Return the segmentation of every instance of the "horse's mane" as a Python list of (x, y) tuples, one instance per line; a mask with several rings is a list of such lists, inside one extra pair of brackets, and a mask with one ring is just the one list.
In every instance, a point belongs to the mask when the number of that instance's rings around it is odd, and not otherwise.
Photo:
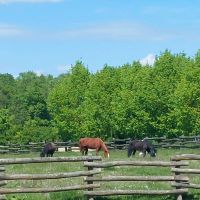
[(104, 142), (99, 138), (99, 139), (101, 143), (101, 147), (105, 152), (109, 152), (109, 151)]

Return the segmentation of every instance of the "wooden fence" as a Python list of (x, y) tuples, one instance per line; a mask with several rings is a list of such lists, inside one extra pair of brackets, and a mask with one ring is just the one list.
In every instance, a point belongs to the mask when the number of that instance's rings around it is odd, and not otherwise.
[[(159, 137), (145, 138), (149, 140), (150, 140), (155, 147), (160, 148), (177, 148), (175, 149), (186, 148), (191, 149), (200, 148), (200, 135), (195, 135), (197, 136), (182, 136), (175, 138), (169, 138), (171, 139), (164, 137)], [(129, 143), (131, 140), (130, 138), (125, 138), (127, 139), (114, 139), (110, 142), (107, 143), (109, 148), (114, 149), (127, 149), (127, 147)]]
[[(167, 139), (169, 138), (163, 137), (157, 137), (147, 138), (145, 139), (151, 140), (154, 146), (158, 148), (191, 148), (189, 149), (196, 148), (200, 148), (200, 136), (198, 135), (196, 136), (182, 136), (175, 138)], [(42, 147), (44, 146), (45, 142), (38, 142), (36, 143), (32, 142), (28, 143), (30, 144), (20, 145), (18, 144), (14, 144), (0, 145), (0, 153), (22, 153), (37, 152), (41, 151)], [(112, 141), (106, 142), (105, 142), (109, 149), (113, 149), (122, 150), (127, 149), (128, 145), (132, 138), (118, 139), (113, 138)], [(56, 141), (58, 142), (53, 142), (56, 144), (57, 150), (61, 149), (62, 152), (67, 151), (75, 150), (76, 151), (78, 147), (78, 142), (67, 141), (65, 142), (60, 142)]]
[[(25, 153), (36, 152), (40, 152), (43, 147), (45, 144), (45, 142), (40, 142), (34, 143), (36, 142), (31, 142), (28, 144), (14, 144), (0, 145), (0, 153)], [(64, 151), (72, 150), (71, 149), (72, 146), (77, 146), (77, 143), (69, 141), (65, 142), (54, 142), (57, 148), (57, 151), (60, 148), (64, 149)]]
[[(165, 182), (170, 185), (172, 189), (164, 190), (146, 190), (148, 189), (142, 190), (129, 190), (119, 189), (119, 188), (114, 190), (112, 189), (102, 189), (102, 185), (101, 184), (100, 190), (96, 190), (86, 191), (83, 193), (90, 198), (92, 198), (96, 196), (102, 196), (125, 195), (176, 195), (179, 197), (178, 198), (183, 194), (188, 192), (188, 189), (184, 188), (177, 188), (173, 189), (171, 186), (171, 182), (182, 182), (184, 183), (189, 181), (188, 177), (182, 175), (160, 176), (148, 176), (139, 175), (135, 176), (103, 176), (99, 177), (99, 176), (86, 177), (85, 180), (86, 182), (91, 184), (103, 182), (104, 183), (119, 181), (124, 183), (128, 181), (130, 182), (132, 181), (136, 182), (137, 181), (142, 181), (161, 182), (159, 181)], [(169, 168), (169, 172), (171, 175), (170, 169), (171, 167), (176, 168), (178, 168), (184, 166), (188, 166), (188, 163), (183, 161), (177, 162), (169, 161), (171, 162), (161, 161), (114, 161), (112, 162), (85, 162), (84, 165), (86, 167), (90, 167), (90, 170), (94, 170), (96, 168), (101, 168), (120, 167), (120, 168), (129, 166), (136, 167), (156, 167), (158, 168), (167, 167)]]
[[(200, 155), (188, 154), (184, 154), (182, 155), (177, 155), (172, 157), (170, 161), (106, 161), (102, 162), (100, 156), (90, 156), (68, 157), (37, 158), (26, 158), (4, 159), (0, 159), (0, 200), (6, 199), (6, 194), (23, 193), (42, 193), (66, 191), (77, 190), (84, 190), (83, 194), (87, 196), (90, 199), (100, 196), (130, 195), (173, 195), (177, 196), (177, 200), (181, 200), (183, 198), (183, 194), (188, 194), (189, 188), (200, 189), (200, 183), (193, 183), (191, 178), (188, 176), (191, 174), (200, 174), (200, 169), (190, 168), (188, 161), (200, 160)], [(87, 167), (87, 169), (80, 171), (66, 172), (39, 174), (12, 174), (6, 173), (6, 165), (18, 165), (22, 164), (24, 165), (32, 163), (59, 163), (75, 162), (82, 163), (82, 166)], [(30, 188), (18, 187), (12, 188), (8, 187), (10, 181), (17, 181), (30, 180), (34, 181), (52, 179), (58, 179), (75, 178), (78, 177), (84, 177), (84, 181), (83, 184), (76, 184), (70, 185), (51, 187), (34, 187)], [(129, 189), (120, 188), (116, 189), (112, 187), (103, 187), (105, 183), (107, 184), (117, 182), (127, 183), (134, 182), (149, 182), (153, 183), (158, 182), (162, 182), (167, 185), (169, 189)], [(144, 176), (143, 174), (133, 175), (112, 175), (114, 168), (117, 168), (121, 174), (121, 170), (125, 167), (135, 168), (137, 167), (148, 168), (151, 172), (151, 167), (156, 167), (160, 172), (162, 168), (169, 168), (169, 174), (165, 175), (150, 175)], [(108, 174), (102, 173), (105, 168)], [(110, 167), (113, 170), (109, 170)]]
[[(180, 168), (183, 166), (180, 166), (176, 167), (171, 169), (171, 170), (174, 174), (179, 175), (184, 174), (188, 175), (195, 174), (200, 174), (200, 168)], [(199, 161), (200, 159), (200, 155), (190, 154), (183, 154), (181, 155), (177, 155), (172, 157), (171, 160), (178, 163), (184, 161), (182, 160), (186, 160), (195, 161), (193, 160)], [(189, 182), (185, 182), (181, 180), (175, 182), (172, 186), (176, 188), (187, 188), (200, 189), (200, 183), (197, 184), (193, 183), (191, 177)], [(180, 194), (179, 199), (182, 199), (182, 197)], [(200, 164), (199, 162), (198, 164)]]
[(79, 157), (62, 157), (40, 158), (27, 158), (5, 159), (0, 159), (0, 200), (5, 199), (7, 199), (6, 198), (5, 194), (22, 193), (39, 193), (56, 192), (63, 191), (80, 190), (91, 189), (96, 188), (101, 186), (98, 184), (89, 184), (69, 185), (62, 187), (57, 186), (53, 187), (45, 187), (29, 188), (31, 187), (25, 188), (20, 188), (22, 187), (14, 188), (8, 188), (7, 185), (8, 181), (16, 180), (33, 180), (33, 181), (37, 180), (58, 179), (69, 178), (90, 176), (95, 174), (99, 174), (101, 171), (100, 169), (96, 169), (87, 171), (87, 170), (71, 172), (56, 173), (50, 174), (7, 174), (6, 171), (6, 165), (21, 164), (39, 163), (60, 162), (78, 162), (83, 164), (84, 161), (90, 162), (102, 160), (100, 156), (83, 156)]

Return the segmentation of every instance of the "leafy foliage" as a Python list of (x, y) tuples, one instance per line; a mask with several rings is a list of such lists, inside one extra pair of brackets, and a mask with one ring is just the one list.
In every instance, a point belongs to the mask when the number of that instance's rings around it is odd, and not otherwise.
[(16, 79), (9, 74), (0, 74), (0, 133), (1, 143), (6, 143), (6, 141), (25, 143), (32, 141), (47, 140), (75, 140), (86, 136), (108, 138), (123, 138), (127, 137), (136, 138), (140, 138), (156, 136), (161, 136), (174, 137), (182, 135), (195, 135), (200, 133), (200, 52), (199, 50), (193, 58), (188, 57), (183, 53), (173, 55), (168, 49), (157, 57), (153, 66), (143, 66), (138, 62), (117, 67), (105, 65), (102, 69), (93, 74), (89, 72), (82, 62), (77, 61), (70, 71), (55, 78), (51, 76), (38, 76), (32, 72), (21, 73)]

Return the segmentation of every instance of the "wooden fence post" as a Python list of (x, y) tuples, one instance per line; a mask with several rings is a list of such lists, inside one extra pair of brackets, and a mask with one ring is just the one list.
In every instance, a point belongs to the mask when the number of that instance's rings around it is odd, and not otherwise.
[[(92, 166), (88, 166), (88, 171), (93, 170), (93, 167)], [(87, 184), (93, 184), (93, 181), (87, 181)], [(94, 200), (94, 198), (92, 197), (87, 198), (90, 200)], [(93, 189), (94, 188), (89, 188), (88, 191), (92, 191)], [(93, 162), (93, 160), (88, 160), (88, 162)], [(94, 175), (88, 175), (88, 177), (92, 177)]]
[[(1, 165), (0, 166), (0, 175), (5, 175), (5, 167)], [(0, 187), (1, 187), (7, 184), (5, 180), (1, 179), (0, 180)], [(0, 195), (0, 200), (6, 200), (7, 199), (5, 195)]]
[[(178, 194), (177, 196), (177, 200), (183, 200), (182, 195), (183, 194)], [(174, 174), (174, 178), (175, 177), (180, 175), (180, 172), (175, 172)], [(180, 180), (176, 180), (176, 177), (175, 179), (175, 183), (180, 183), (181, 181)], [(175, 167), (176, 168), (180, 168), (180, 165), (177, 164)], [(181, 187), (180, 186), (176, 186), (176, 189), (181, 189)], [(177, 161), (176, 159), (175, 162), (178, 163), (179, 161), (180, 160)]]

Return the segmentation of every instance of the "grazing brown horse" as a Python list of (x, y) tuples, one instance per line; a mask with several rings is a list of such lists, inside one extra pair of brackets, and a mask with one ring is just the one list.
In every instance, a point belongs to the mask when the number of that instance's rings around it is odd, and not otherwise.
[(82, 153), (82, 155), (87, 155), (88, 151), (88, 149), (96, 149), (96, 155), (98, 155), (98, 152), (101, 150), (105, 151), (104, 152), (104, 156), (109, 158), (109, 151), (105, 144), (104, 143), (100, 138), (82, 138), (79, 140), (79, 144), (80, 150)]

